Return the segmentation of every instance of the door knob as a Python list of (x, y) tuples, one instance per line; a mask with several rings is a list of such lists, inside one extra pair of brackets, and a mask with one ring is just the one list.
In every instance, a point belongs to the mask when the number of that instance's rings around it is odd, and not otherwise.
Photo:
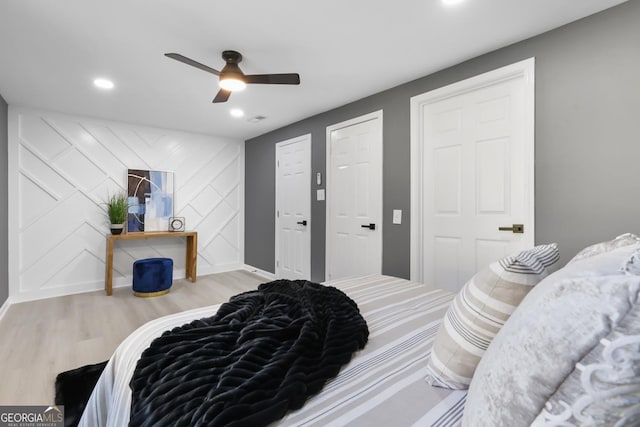
[(499, 227), (498, 230), (501, 231), (511, 231), (514, 233), (524, 233), (524, 225), (522, 224), (514, 224), (510, 227)]
[(307, 222), (308, 221), (305, 220), (297, 222), (297, 224), (305, 226), (307, 226)]
[(375, 230), (376, 226), (374, 223), (371, 223), (367, 225), (361, 225), (362, 228), (367, 228), (371, 230)]

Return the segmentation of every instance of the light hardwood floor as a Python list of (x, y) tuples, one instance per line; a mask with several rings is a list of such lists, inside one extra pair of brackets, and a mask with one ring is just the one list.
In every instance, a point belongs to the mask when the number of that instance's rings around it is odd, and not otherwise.
[(194, 308), (225, 302), (232, 296), (241, 292), (256, 289), (257, 285), (269, 280), (245, 271), (236, 271), (198, 277), (196, 284), (184, 279), (175, 280), (169, 294), (160, 297), (148, 298), (135, 297), (130, 288), (116, 288), (110, 298), (101, 291), (54, 298), (12, 305), (0, 322), (0, 405), (15, 404), (49, 405), (54, 402), (54, 381), (58, 373), (84, 365), (96, 363), (107, 360), (122, 340), (138, 327), (148, 321), (166, 315)]

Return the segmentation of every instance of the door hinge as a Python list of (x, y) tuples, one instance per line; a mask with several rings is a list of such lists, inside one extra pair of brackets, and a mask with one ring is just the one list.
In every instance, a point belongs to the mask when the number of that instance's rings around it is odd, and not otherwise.
[(277, 210), (277, 216), (279, 219), (279, 210)]
[(280, 260), (276, 261), (276, 266), (279, 267), (279, 261)]
[(277, 162), (277, 167), (281, 166), (280, 165), (279, 159)]

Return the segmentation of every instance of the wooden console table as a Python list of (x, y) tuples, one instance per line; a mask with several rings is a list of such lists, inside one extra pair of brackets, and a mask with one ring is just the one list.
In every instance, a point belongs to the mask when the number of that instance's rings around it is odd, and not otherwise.
[(169, 238), (186, 237), (186, 261), (185, 265), (186, 273), (185, 277), (189, 279), (193, 282), (196, 282), (197, 254), (197, 232), (193, 231), (179, 232), (170, 232), (136, 232), (117, 235), (108, 235), (106, 242), (106, 260), (105, 283), (105, 291), (108, 296), (112, 295), (113, 265), (113, 256), (114, 242), (117, 240), (132, 240), (154, 238)]

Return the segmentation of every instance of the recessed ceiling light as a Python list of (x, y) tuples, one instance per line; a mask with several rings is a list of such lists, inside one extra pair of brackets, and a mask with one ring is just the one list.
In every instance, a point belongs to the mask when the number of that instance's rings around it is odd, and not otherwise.
[(244, 116), (244, 111), (240, 109), (236, 108), (230, 110), (230, 114), (234, 117), (239, 118)]
[(452, 6), (463, 2), (465, 0), (442, 0), (443, 5)]
[(114, 88), (114, 83), (110, 80), (102, 78), (98, 78), (93, 81), (93, 82), (95, 86), (101, 89), (109, 90)]

